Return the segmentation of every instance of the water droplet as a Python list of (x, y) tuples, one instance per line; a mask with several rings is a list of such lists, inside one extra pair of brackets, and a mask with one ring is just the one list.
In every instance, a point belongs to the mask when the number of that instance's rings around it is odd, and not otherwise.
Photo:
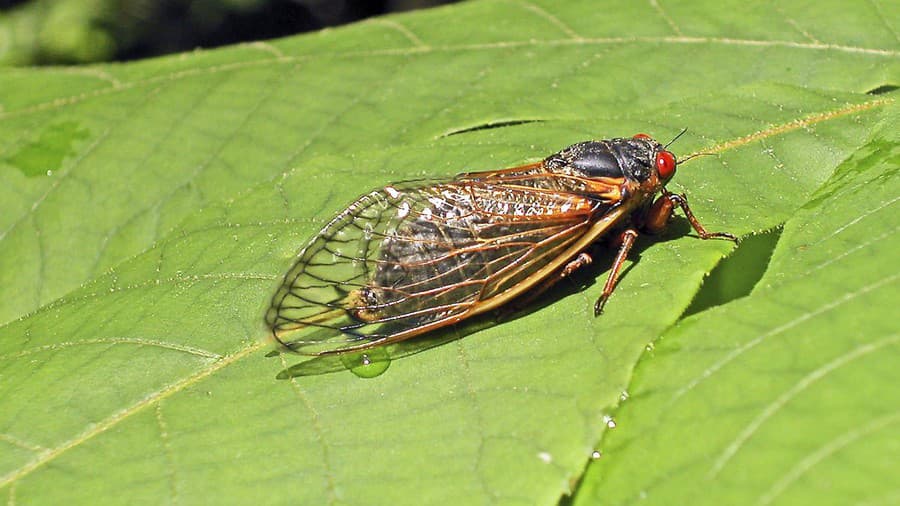
[(594, 460), (599, 459), (602, 455), (602, 453), (598, 450), (594, 450), (591, 454), (591, 458)]
[(616, 428), (616, 423), (614, 419), (610, 416), (607, 415), (603, 417), (604, 424), (605, 423), (609, 429), (613, 429)]
[(52, 170), (47, 170), (46, 173), (47, 176), (52, 176), (53, 172)]
[(361, 378), (373, 378), (382, 374), (387, 370), (390, 364), (390, 358), (385, 349), (377, 348), (360, 352), (341, 355), (340, 359), (344, 366), (354, 374)]
[(552, 462), (553, 458), (551, 454), (547, 452), (540, 452), (539, 451), (538, 456), (543, 462), (548, 464)]
[(628, 400), (629, 396), (628, 392), (627, 391), (623, 391), (620, 395), (620, 401), (624, 402), (624, 401)]

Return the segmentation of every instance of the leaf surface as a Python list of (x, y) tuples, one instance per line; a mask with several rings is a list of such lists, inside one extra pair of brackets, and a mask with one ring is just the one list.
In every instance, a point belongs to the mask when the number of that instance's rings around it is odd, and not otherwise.
[[(661, 7), (652, 2), (600, 9), (588, 1), (565, 4), (483, 1), (376, 20), (317, 34), (129, 64), (66, 69), (0, 71), (4, 91), (0, 122), (0, 352), (0, 490), (15, 503), (123, 501), (164, 502), (421, 503), (551, 503), (572, 489), (594, 450), (642, 352), (677, 321), (710, 270), (734, 248), (729, 242), (697, 240), (680, 220), (666, 236), (640, 239), (635, 258), (601, 319), (592, 318), (592, 306), (612, 254), (597, 259), (598, 268), (554, 289), (529, 313), (391, 364), (387, 373), (367, 381), (345, 372), (277, 381), (274, 375), (300, 359), (293, 356), (265, 357), (263, 314), (281, 277), (308, 238), (358, 194), (392, 181), (498, 168), (533, 161), (580, 140), (647, 132), (662, 140), (690, 128), (672, 148), (677, 154), (714, 151), (681, 167), (671, 189), (689, 193), (694, 212), (708, 228), (746, 235), (785, 224), (785, 231), (831, 189), (836, 192), (847, 165), (874, 149), (875, 133), (897, 125), (894, 98), (864, 92), (899, 81), (896, 34), (879, 4), (824, 6), (816, 17), (795, 6), (763, 9), (738, 3)], [(780, 243), (764, 280), (790, 298), (795, 281), (774, 274), (791, 257)], [(605, 476), (595, 483), (628, 497), (632, 489)], [(885, 270), (885, 259), (858, 268)]]

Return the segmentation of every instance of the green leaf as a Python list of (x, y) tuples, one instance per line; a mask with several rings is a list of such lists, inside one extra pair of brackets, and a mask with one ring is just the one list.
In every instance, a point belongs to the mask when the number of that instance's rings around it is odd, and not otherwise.
[[(792, 272), (792, 222), (810, 216), (811, 205), (833, 210), (827, 191), (860, 190), (846, 170), (883, 143), (895, 150), (896, 138), (875, 133), (897, 130), (894, 97), (864, 92), (898, 82), (896, 31), (874, 5), (817, 7), (817, 16), (794, 6), (698, 5), (662, 8), (653, 3), (601, 8), (589, 1), (552, 9), (549, 4), (485, 1), (376, 20), (318, 34), (123, 65), (0, 71), (4, 92), (0, 117), (0, 331), (0, 487), (9, 502), (144, 502), (439, 503), (453, 502), (553, 503), (577, 482), (622, 394), (644, 349), (661, 335), (674, 342), (683, 327), (747, 303), (749, 316), (781, 308), (778, 322), (789, 322), (803, 306), (750, 301), (764, 290), (788, 302), (801, 297), (804, 268)], [(713, 267), (734, 248), (728, 241), (699, 241), (680, 220), (661, 238), (640, 238), (632, 264), (600, 319), (591, 310), (612, 254), (596, 259), (596, 268), (549, 292), (532, 312), (392, 363), (386, 373), (368, 381), (346, 372), (277, 380), (275, 374), (303, 359), (293, 356), (266, 357), (262, 319), (270, 298), (303, 243), (359, 193), (392, 181), (498, 168), (535, 160), (581, 139), (648, 133), (669, 140), (685, 126), (690, 130), (671, 148), (680, 154), (714, 151), (681, 167), (671, 189), (689, 193), (694, 212), (708, 228), (745, 235), (786, 225), (763, 282), (748, 298), (700, 313), (669, 332)], [(615, 480), (606, 470), (584, 482), (584, 497), (631, 497), (639, 473)], [(647, 435), (623, 422), (637, 399), (625, 404), (614, 435), (638, 440)], [(893, 181), (876, 156), (866, 177)], [(874, 200), (849, 208), (846, 223), (873, 209)], [(888, 261), (852, 265), (870, 277)], [(809, 266), (824, 258), (838, 257), (809, 247)], [(883, 184), (880, 203), (891, 201), (897, 187)], [(690, 455), (681, 447), (667, 449), (666, 461)], [(642, 362), (639, 371), (655, 369), (659, 358)], [(764, 382), (757, 394), (781, 393)], [(677, 375), (660, 381), (677, 390)], [(728, 329), (737, 317), (714, 324)]]

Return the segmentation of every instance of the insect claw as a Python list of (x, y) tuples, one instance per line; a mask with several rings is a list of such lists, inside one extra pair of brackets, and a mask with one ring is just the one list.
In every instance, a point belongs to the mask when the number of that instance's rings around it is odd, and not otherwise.
[(564, 268), (560, 275), (561, 278), (569, 277), (578, 269), (591, 264), (593, 260), (589, 254), (582, 252), (573, 260), (568, 263)]
[(724, 239), (730, 240), (738, 244), (740, 243), (740, 238), (732, 234), (728, 233), (717, 233), (718, 237), (720, 237)]
[(603, 309), (608, 299), (608, 295), (604, 294), (599, 297), (595, 303), (594, 308), (594, 316), (599, 317), (603, 313)]
[(701, 239), (723, 239), (732, 241), (739, 245), (740, 239), (736, 236), (732, 234), (724, 232), (715, 232), (717, 233), (712, 233), (698, 234)]
[(687, 198), (685, 194), (674, 194), (663, 189), (662, 192), (663, 197), (669, 200), (673, 206), (677, 205), (681, 208), (692, 227), (701, 239), (705, 240), (712, 239), (723, 239), (730, 240), (736, 243), (740, 242), (736, 235), (724, 232), (709, 233), (699, 222), (692, 212), (687, 202)]

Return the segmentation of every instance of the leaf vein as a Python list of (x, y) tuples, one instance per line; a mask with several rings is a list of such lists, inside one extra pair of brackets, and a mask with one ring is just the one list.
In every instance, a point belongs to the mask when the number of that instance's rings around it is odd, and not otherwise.
[(80, 296), (59, 298), (50, 303), (24, 315), (17, 319), (0, 325), (1, 329), (15, 322), (25, 320), (38, 314), (74, 303), (81, 302), (106, 296), (116, 293), (166, 284), (191, 283), (206, 280), (258, 280), (273, 281), (281, 278), (280, 274), (276, 275), (249, 273), (210, 273), (197, 275), (178, 275), (167, 278), (148, 280), (144, 282), (111, 288), (109, 290), (94, 292)]
[(98, 338), (75, 341), (60, 342), (23, 350), (13, 353), (4, 355), (0, 355), (0, 360), (11, 360), (38, 353), (50, 351), (55, 351), (66, 348), (90, 345), (109, 344), (125, 344), (156, 347), (178, 351), (210, 359), (221, 359), (222, 356), (213, 352), (190, 346), (158, 340), (143, 338), (117, 337), (111, 337), (109, 338)]
[(368, 21), (368, 24), (381, 25), (389, 28), (399, 33), (411, 42), (414, 48), (421, 50), (424, 49), (430, 49), (430, 46), (422, 41), (415, 33), (403, 24), (391, 19), (381, 18), (375, 18)]
[(797, 382), (767, 406), (752, 420), (724, 450), (715, 461), (707, 474), (707, 478), (711, 480), (715, 478), (744, 445), (759, 429), (762, 425), (802, 392), (831, 373), (859, 358), (863, 357), (883, 347), (900, 341), (900, 336), (896, 334), (880, 340), (860, 346), (815, 369)]
[(159, 433), (162, 444), (164, 455), (169, 467), (168, 477), (169, 479), (170, 504), (178, 504), (177, 483), (175, 468), (175, 462), (171, 448), (171, 443), (168, 432), (168, 427), (162, 413), (162, 402), (157, 402), (155, 406), (155, 419), (159, 429)]
[(814, 124), (859, 112), (888, 105), (894, 103), (894, 99), (888, 98), (847, 105), (837, 109), (816, 113), (778, 125), (774, 125), (743, 137), (722, 143), (701, 152), (692, 153), (687, 157), (696, 156), (705, 153), (712, 153), (716, 154), (748, 144), (763, 139), (784, 133), (808, 127)]
[(664, 44), (746, 46), (756, 47), (787, 48), (818, 51), (832, 51), (890, 57), (900, 56), (900, 51), (893, 49), (872, 48), (834, 44), (812, 43), (778, 40), (767, 41), (761, 40), (707, 37), (665, 36), (661, 37), (620, 37), (511, 41), (438, 46), (421, 48), (372, 50), (314, 55), (287, 56), (277, 60), (268, 59), (237, 62), (179, 71), (125, 83), (117, 87), (95, 90), (36, 104), (23, 108), (0, 113), (0, 120), (68, 106), (89, 99), (129, 90), (141, 86), (148, 86), (187, 78), (274, 64), (289, 64), (325, 58), (343, 58), (350, 59), (397, 56), (412, 56), (418, 54), (437, 52), (459, 52), (526, 47), (582, 46), (615, 45), (632, 43), (657, 45)]
[(683, 36), (683, 32), (681, 30), (671, 17), (668, 14), (659, 4), (657, 0), (649, 0), (650, 5), (658, 14), (663, 20), (672, 29), (675, 34), (679, 36)]
[(41, 446), (21, 439), (17, 437), (7, 433), (0, 433), (0, 441), (4, 441), (14, 446), (33, 452), (39, 452), (47, 449)]
[(518, 0), (513, 3), (531, 12), (536, 14), (543, 19), (548, 21), (559, 29), (572, 40), (583, 40), (584, 38), (560, 19), (556, 16), (539, 6), (524, 0)]
[(854, 428), (837, 438), (823, 445), (817, 450), (803, 459), (770, 488), (767, 492), (760, 497), (756, 504), (763, 505), (770, 504), (793, 483), (813, 467), (830, 456), (865, 436), (900, 422), (900, 410), (875, 419), (860, 428)]
[(895, 234), (900, 230), (900, 226), (873, 237), (866, 241), (857, 243), (855, 246), (845, 251), (838, 255), (834, 255), (826, 261), (815, 266), (806, 271), (802, 276), (805, 277), (812, 273), (847, 257), (859, 251), (869, 247)]
[(56, 447), (43, 452), (20, 468), (0, 477), (0, 488), (14, 483), (81, 444), (99, 435), (146, 408), (182, 390), (199, 382), (256, 351), (265, 345), (261, 340), (244, 348), (213, 363), (194, 374), (152, 393), (136, 403), (113, 414), (104, 420), (89, 427), (80, 434)]
[[(295, 377), (291, 377), (290, 382), (292, 389), (312, 416), (312, 428), (316, 435), (316, 438), (321, 447), (323, 464), (325, 469), (325, 477), (326, 481), (325, 486), (329, 497), (328, 504), (335, 504), (337, 501), (337, 497), (335, 481), (328, 446), (324, 436), (324, 431), (322, 426), (319, 412), (316, 410), (308, 396), (304, 393), (297, 382)], [(279, 357), (284, 370), (290, 368), (282, 353)]]
[(805, 313), (760, 335), (740, 346), (706, 369), (698, 376), (677, 391), (673, 395), (668, 404), (673, 404), (684, 395), (695, 388), (702, 382), (708, 379), (734, 360), (769, 338), (775, 336), (793, 328), (811, 319), (819, 316), (837, 308), (865, 294), (876, 290), (900, 278), (900, 274), (895, 274), (863, 287), (853, 292), (847, 293), (811, 311)]

